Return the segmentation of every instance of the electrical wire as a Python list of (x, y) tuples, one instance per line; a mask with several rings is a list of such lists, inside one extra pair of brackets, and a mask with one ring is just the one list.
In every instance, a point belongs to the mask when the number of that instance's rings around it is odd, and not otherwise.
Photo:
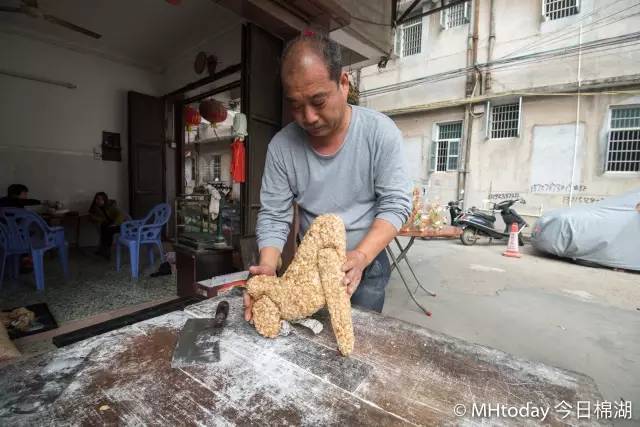
[[(626, 0), (617, 0), (616, 2), (603, 6), (585, 15), (572, 24), (559, 30), (543, 35), (541, 39), (536, 40), (529, 44), (516, 49), (501, 58), (506, 58), (518, 53), (525, 52), (534, 46), (546, 43), (560, 36), (563, 36), (572, 32), (579, 31), (579, 27), (585, 21), (604, 9), (612, 6)], [(618, 13), (619, 11), (605, 17), (603, 18), (607, 18)], [(592, 23), (583, 25), (583, 28), (592, 24)]]
[[(594, 27), (583, 30), (583, 35), (592, 31), (594, 31), (603, 27), (612, 25), (623, 20), (639, 15), (640, 15), (640, 12), (636, 12), (638, 13), (631, 14), (609, 22), (604, 22)], [(569, 34), (564, 37), (553, 40), (548, 43), (550, 44), (554, 44), (558, 42), (570, 39), (575, 38), (577, 34)]]
[[(555, 96), (576, 97), (576, 92), (538, 92), (512, 91), (505, 95), (514, 97), (519, 96)], [(640, 95), (640, 90), (633, 90), (631, 91), (597, 91), (581, 92), (580, 96), (622, 95)], [(494, 96), (488, 95), (475, 97), (459, 99), (457, 103), (448, 105), (445, 107), (440, 106), (434, 108), (448, 108), (468, 104), (474, 104), (486, 101)], [(413, 113), (421, 111), (421, 108), (426, 107), (423, 105), (418, 105), (418, 106), (395, 109), (386, 111), (387, 114), (392, 114)], [(475, 118), (479, 118), (483, 117), (485, 113), (475, 114), (470, 114)]]
[[(589, 55), (591, 59), (599, 58), (609, 56), (618, 56), (622, 53), (618, 52), (611, 52), (610, 53), (611, 48), (605, 47), (600, 49), (585, 53), (584, 51), (582, 55)], [(518, 68), (524, 66), (528, 66), (532, 61), (520, 64), (515, 64), (511, 67), (508, 68), (506, 67), (494, 70), (497, 72), (506, 71), (510, 71)], [(626, 45), (614, 48), (615, 49), (626, 47), (634, 46), (640, 44), (640, 42), (635, 42)], [(640, 49), (634, 49), (630, 50), (625, 50), (624, 54), (628, 53), (640, 51)], [(609, 52), (607, 53), (595, 56), (590, 56), (596, 53), (604, 52)], [(573, 54), (565, 56), (566, 57), (576, 56), (580, 53), (571, 53)], [(561, 59), (559, 58), (553, 58), (556, 59)]]
[[(538, 52), (517, 57), (497, 60), (490, 63), (478, 64), (477, 68), (494, 70), (512, 66), (521, 65), (546, 59), (551, 59), (570, 56), (577, 53), (580, 49), (585, 53), (594, 50), (619, 45), (619, 47), (624, 47), (630, 43), (640, 40), (640, 32), (584, 43), (580, 46), (576, 45), (563, 48), (558, 48), (542, 52)], [(382, 94), (390, 91), (408, 88), (419, 84), (430, 83), (464, 76), (468, 73), (473, 71), (477, 67), (465, 67), (404, 82), (397, 83), (360, 92), (363, 97)]]
[[(569, 26), (560, 30), (544, 35), (542, 39), (537, 40), (531, 43), (513, 50), (509, 53), (495, 60), (507, 59), (515, 53), (525, 52), (528, 51), (530, 46), (542, 44), (547, 42), (554, 43), (556, 38), (563, 37), (570, 33), (577, 33), (579, 28), (573, 29), (570, 27), (577, 26), (582, 22), (598, 12), (604, 9), (626, 0), (617, 0), (616, 2), (603, 6), (591, 12)], [(441, 56), (428, 58), (427, 61), (433, 61), (440, 60), (467, 52), (468, 48), (464, 48)], [(639, 14), (640, 12), (619, 19), (611, 23), (607, 23), (604, 25), (609, 25)], [(532, 36), (526, 36), (518, 39), (509, 40), (510, 43), (528, 39)], [(587, 28), (597, 22), (583, 25), (583, 33), (591, 30)], [(487, 47), (487, 43), (483, 43), (478, 46), (478, 49), (484, 49)], [(602, 18), (603, 19), (608, 18), (619, 13), (619, 11)], [(640, 1), (639, 3), (630, 7), (634, 7), (640, 5)], [(585, 27), (589, 30), (584, 30)]]
[[(551, 33), (544, 36), (540, 39), (517, 49), (501, 57), (501, 59), (507, 58), (512, 56), (516, 53), (520, 53), (525, 52), (534, 47), (549, 43), (553, 43), (561, 37), (564, 37), (561, 39), (566, 39), (569, 34), (573, 34), (580, 31), (580, 25), (587, 19), (593, 16), (604, 9), (619, 3), (624, 0), (618, 0), (617, 2), (606, 5), (593, 11), (572, 24), (572, 25), (556, 32)], [(640, 1), (638, 3), (600, 18), (590, 23), (583, 26), (583, 32), (587, 32), (584, 29), (596, 24), (635, 7), (640, 6)], [(627, 16), (620, 19), (625, 19), (630, 16)]]
[[(538, 57), (530, 58), (515, 64), (503, 64), (491, 70), (511, 67), (515, 68), (523, 65), (527, 65), (533, 62), (539, 62), (540, 59), (548, 59), (552, 60), (565, 58), (575, 56), (580, 53), (579, 49), (572, 49), (560, 55), (547, 55), (543, 57)], [(589, 55), (603, 51), (609, 51), (612, 49), (619, 49), (635, 45), (640, 43), (637, 38), (613, 45), (605, 44), (592, 47), (587, 52), (583, 51), (582, 54)]]
[[(640, 15), (640, 12), (635, 13), (609, 22), (604, 22), (594, 27), (585, 29), (582, 34), (585, 34), (599, 29), (603, 27), (612, 25), (625, 19), (630, 18), (634, 16)], [(578, 34), (571, 34), (551, 41), (547, 44), (556, 44), (556, 43), (575, 38)]]

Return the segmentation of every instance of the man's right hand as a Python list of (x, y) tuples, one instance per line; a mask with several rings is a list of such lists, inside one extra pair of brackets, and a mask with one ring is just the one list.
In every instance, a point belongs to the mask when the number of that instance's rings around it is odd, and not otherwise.
[[(265, 275), (272, 276), (276, 276), (276, 271), (274, 267), (267, 265), (260, 265), (256, 266), (250, 266), (249, 271), (251, 276)], [(243, 298), (244, 298), (244, 317), (246, 321), (251, 321), (252, 315), (252, 311), (253, 301), (250, 295), (245, 291)]]

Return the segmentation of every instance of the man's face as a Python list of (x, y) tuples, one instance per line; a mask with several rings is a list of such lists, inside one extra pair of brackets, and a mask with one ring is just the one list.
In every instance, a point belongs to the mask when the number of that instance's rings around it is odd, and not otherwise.
[(290, 106), (294, 120), (312, 137), (324, 137), (332, 134), (342, 123), (347, 106), (348, 80), (346, 73), (341, 74), (340, 83), (330, 79), (329, 72), (323, 61), (315, 53), (303, 50), (297, 53), (295, 57), (290, 59), (283, 69), (283, 85), (286, 99)]
[(28, 197), (28, 192), (24, 191), (20, 193), (18, 197), (20, 198), (18, 199), (27, 199)]

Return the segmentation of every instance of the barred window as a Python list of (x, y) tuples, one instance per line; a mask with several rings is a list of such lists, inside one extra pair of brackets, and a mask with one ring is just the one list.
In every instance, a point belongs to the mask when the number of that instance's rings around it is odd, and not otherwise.
[(640, 107), (626, 107), (624, 108), (615, 108), (611, 110), (610, 128), (609, 132), (607, 156), (606, 171), (619, 172), (640, 172)]
[(421, 53), (422, 31), (422, 17), (418, 17), (407, 21), (401, 25), (397, 32), (396, 49), (397, 54), (403, 57), (409, 56)]
[(220, 180), (221, 178), (221, 156), (219, 155), (214, 155), (212, 159), (211, 164), (212, 174), (213, 180)]
[(459, 147), (462, 134), (462, 122), (437, 124), (437, 137), (434, 141), (432, 146), (431, 163), (431, 171), (455, 171), (458, 169)]
[(203, 182), (210, 182), (219, 181), (222, 179), (221, 175), (221, 155), (213, 155), (210, 159), (207, 166), (204, 171), (203, 178)]
[(520, 117), (521, 111), (520, 113), (521, 102), (516, 103), (490, 106), (488, 118), (489, 120), (488, 129), (490, 129), (489, 136), (491, 139), (510, 138), (519, 137)]
[(463, 25), (469, 22), (469, 14), (470, 2), (466, 2), (457, 4), (442, 10), (440, 17), (441, 21), (440, 23), (442, 28), (445, 29), (451, 28)]
[(559, 19), (578, 14), (579, 12), (579, 0), (543, 0), (543, 15), (546, 19), (550, 20), (554, 20)]

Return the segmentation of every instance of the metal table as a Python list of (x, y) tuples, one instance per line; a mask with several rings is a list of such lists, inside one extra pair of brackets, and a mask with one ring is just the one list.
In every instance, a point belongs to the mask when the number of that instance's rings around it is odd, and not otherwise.
[[(424, 287), (415, 273), (408, 257), (408, 253), (413, 245), (416, 238), (427, 238), (456, 237), (460, 235), (461, 230), (456, 227), (446, 226), (439, 230), (427, 229), (422, 231), (414, 230), (400, 230), (394, 240), (400, 254), (396, 257), (390, 243), (386, 249), (392, 261), (391, 268), (391, 272), (397, 267), (401, 279), (411, 298), (414, 302), (427, 316), (431, 316), (432, 313), (421, 305), (415, 297), (415, 293), (420, 289), (432, 297), (437, 296), (434, 292)], [(401, 271), (399, 263), (404, 260), (417, 284), (414, 292), (410, 289), (407, 281)], [(407, 245), (403, 247), (398, 237), (409, 237), (409, 241)]]

